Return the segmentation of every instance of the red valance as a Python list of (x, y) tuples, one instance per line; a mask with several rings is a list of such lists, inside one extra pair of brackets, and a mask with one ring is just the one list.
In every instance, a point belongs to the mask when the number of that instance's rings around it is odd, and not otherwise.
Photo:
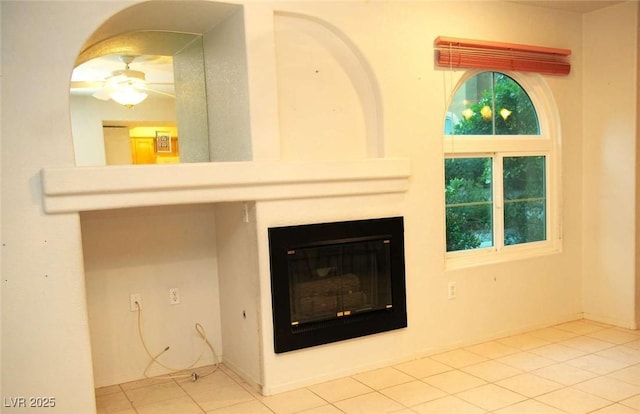
[(507, 70), (559, 75), (569, 75), (571, 67), (568, 58), (572, 50), (499, 42), (494, 42), (454, 38), (441, 36), (435, 39), (436, 65), (440, 67), (451, 68), (478, 68), (500, 70)]

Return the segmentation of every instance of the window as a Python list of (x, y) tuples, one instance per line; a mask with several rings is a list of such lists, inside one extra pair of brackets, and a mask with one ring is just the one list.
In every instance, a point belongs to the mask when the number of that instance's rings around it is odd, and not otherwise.
[(448, 263), (473, 264), (504, 259), (533, 252), (538, 253), (557, 248), (556, 213), (556, 189), (547, 185), (555, 180), (555, 142), (546, 123), (542, 129), (537, 109), (524, 88), (512, 77), (500, 72), (480, 72), (466, 79), (456, 91), (450, 103), (444, 122), (445, 146), (444, 168), (445, 186), (446, 246)]

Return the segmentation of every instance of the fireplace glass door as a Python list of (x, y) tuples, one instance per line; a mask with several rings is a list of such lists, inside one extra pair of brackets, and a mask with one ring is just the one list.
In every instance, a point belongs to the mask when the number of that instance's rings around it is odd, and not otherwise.
[(407, 327), (405, 275), (404, 262), (403, 217), (387, 217), (381, 218), (269, 228), (269, 246), (271, 266), (271, 279), (274, 331), (274, 352), (279, 353), (356, 338)]
[(389, 240), (374, 240), (356, 241), (331, 245), (301, 248), (288, 251), (288, 263), (290, 290), (290, 318), (292, 326), (353, 315), (364, 312), (386, 309), (392, 307)]

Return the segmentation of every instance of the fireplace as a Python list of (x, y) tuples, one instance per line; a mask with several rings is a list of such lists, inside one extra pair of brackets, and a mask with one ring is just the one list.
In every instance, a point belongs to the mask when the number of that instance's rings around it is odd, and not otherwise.
[(399, 217), (384, 218), (269, 228), (269, 239), (275, 352), (280, 353), (407, 327), (404, 259), (403, 218)]

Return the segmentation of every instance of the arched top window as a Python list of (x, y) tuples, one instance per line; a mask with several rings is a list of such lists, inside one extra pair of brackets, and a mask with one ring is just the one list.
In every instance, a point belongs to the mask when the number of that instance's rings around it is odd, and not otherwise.
[(449, 106), (445, 123), (445, 135), (540, 135), (540, 128), (535, 107), (526, 91), (512, 78), (504, 73), (496, 72), (482, 72), (470, 78), (458, 88)]
[[(559, 221), (558, 149), (553, 101), (540, 78), (515, 73), (511, 76), (501, 72), (483, 71), (470, 76), (454, 92), (444, 119), (444, 177), (447, 268), (453, 268), (514, 259), (557, 251), (560, 242)], [(522, 85), (514, 79), (519, 79), (535, 93), (530, 96)]]

